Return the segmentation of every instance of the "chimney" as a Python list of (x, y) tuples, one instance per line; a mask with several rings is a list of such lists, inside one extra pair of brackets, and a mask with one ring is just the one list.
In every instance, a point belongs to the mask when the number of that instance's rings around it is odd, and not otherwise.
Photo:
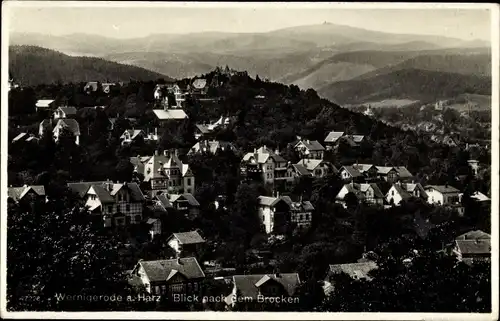
[(177, 158), (178, 156), (178, 149), (174, 149), (173, 152), (173, 153)]
[(267, 146), (265, 145), (263, 145), (263, 149), (266, 150), (267, 150)]
[(158, 156), (159, 155), (159, 151), (157, 150), (155, 150), (155, 156)]
[(157, 137), (157, 127), (155, 127), (155, 134)]
[(310, 140), (308, 138), (306, 141), (307, 144), (310, 144)]
[(280, 194), (278, 190), (276, 193), (277, 196), (275, 197), (279, 198), (280, 196)]
[(257, 153), (257, 149), (255, 147), (254, 150), (254, 154)]

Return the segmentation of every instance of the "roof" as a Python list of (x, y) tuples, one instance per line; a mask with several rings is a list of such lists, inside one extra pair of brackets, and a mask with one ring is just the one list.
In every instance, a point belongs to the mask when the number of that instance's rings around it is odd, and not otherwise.
[(285, 201), (289, 206), (291, 211), (314, 211), (314, 207), (310, 201), (305, 201), (293, 202), (289, 196), (282, 196), (281, 199)]
[(357, 279), (363, 279), (372, 280), (368, 273), (378, 268), (377, 264), (373, 261), (367, 261), (365, 262), (352, 263), (346, 264), (342, 264), (330, 265), (329, 268), (331, 274), (339, 274), (344, 273), (348, 275), (349, 277)]
[(297, 172), (301, 175), (311, 175), (311, 174), (307, 169), (307, 168), (301, 165), (293, 164), (292, 166), (294, 167)]
[(393, 168), (397, 171), (399, 177), (402, 178), (409, 178), (413, 177), (413, 174), (408, 171), (406, 167), (402, 166), (397, 166)]
[(364, 173), (366, 171), (370, 170), (370, 169), (375, 167), (376, 168), (374, 165), (370, 164), (353, 164), (352, 166), (353, 168), (358, 170), (360, 173)]
[(457, 240), (455, 241), (458, 248), (462, 254), (490, 254), (491, 252), (491, 240), (489, 239), (476, 239), (474, 240)]
[(160, 109), (153, 110), (153, 111), (157, 117), (157, 118), (161, 120), (176, 119), (184, 119), (188, 118), (187, 114), (181, 109), (170, 109), (166, 110)]
[(314, 141), (308, 140), (301, 140), (294, 146), (296, 147), (300, 144), (302, 143), (305, 147), (307, 149), (311, 151), (321, 151), (326, 149), (317, 141), (315, 139)]
[(142, 133), (144, 134), (142, 130), (128, 129), (124, 131), (124, 132), (120, 137), (120, 139), (124, 139), (126, 138), (126, 134), (127, 132), (130, 136), (130, 139), (135, 139), (138, 135)]
[(12, 141), (12, 142), (16, 142), (20, 140), (27, 135), (29, 134), (26, 133), (21, 133), (15, 137)]
[(491, 235), (480, 230), (474, 230), (463, 234), (457, 237), (456, 240), (466, 240), (485, 239), (491, 239)]
[(365, 136), (363, 135), (350, 135), (350, 137), (355, 143), (359, 143), (363, 140)]
[(150, 225), (155, 223), (160, 220), (157, 218), (149, 218), (146, 220), (146, 224)]
[(314, 159), (302, 159), (295, 165), (301, 165), (305, 167), (308, 171), (312, 171), (322, 164), (322, 163), (324, 164), (328, 163), (322, 160)]
[(365, 194), (371, 186), (372, 190), (373, 188), (374, 196), (377, 198), (384, 198), (384, 196), (379, 187), (376, 183), (365, 183), (361, 184), (353, 183), (348, 183), (350, 184), (345, 184), (343, 188), (345, 187), (347, 189), (348, 193), (352, 193), (359, 199), (363, 199), (365, 198)]
[(382, 174), (383, 175), (387, 175), (391, 170), (395, 170), (395, 168), (394, 167), (384, 166), (376, 166), (376, 167), (378, 171), (378, 173)]
[(234, 149), (234, 147), (232, 143), (224, 141), (212, 141), (204, 140), (206, 141), (201, 141), (197, 143), (190, 149), (189, 153), (205, 152), (209, 152), (213, 154), (215, 154), (220, 148), (221, 150), (228, 149)]
[[(131, 157), (131, 162), (136, 166), (138, 171), (142, 168), (142, 173), (144, 176), (144, 181), (148, 181), (153, 178), (169, 178), (164, 169), (177, 168), (181, 171), (182, 176), (185, 176), (189, 170), (189, 164), (183, 164), (181, 160), (173, 152), (170, 156), (160, 155), (153, 155), (155, 156), (141, 158), (140, 162), (142, 165), (138, 163), (137, 157)], [(138, 164), (134, 164), (135, 161)]]
[(459, 193), (460, 191), (454, 187), (449, 185), (427, 185), (426, 187), (425, 185), (425, 190), (434, 189), (443, 194), (450, 193)]
[(486, 196), (486, 195), (478, 191), (475, 191), (470, 197), (476, 200), (477, 201), (481, 202), (486, 201), (490, 201), (490, 198)]
[(195, 127), (199, 129), (202, 134), (205, 134), (210, 132), (210, 130), (208, 126), (200, 124), (196, 124)]
[(110, 203), (115, 201), (114, 196), (120, 190), (125, 187), (129, 189), (131, 201), (134, 202), (141, 202), (145, 200), (144, 196), (137, 183), (116, 183), (110, 182), (103, 181), (99, 182), (80, 182), (68, 183), (68, 187), (74, 192), (83, 198), (91, 187), (93, 188), (99, 198), (101, 202)]
[(77, 111), (78, 110), (74, 107), (60, 107), (57, 109), (63, 112), (67, 115), (76, 115)]
[(206, 84), (207, 84), (207, 80), (205, 79), (195, 79), (192, 84), (192, 86), (196, 89), (201, 89), (205, 88)]
[(191, 193), (185, 193), (183, 194), (169, 194), (168, 197), (170, 202), (172, 203), (178, 201), (183, 198), (184, 199), (192, 206), (200, 206), (199, 202), (196, 199)]
[(280, 199), (280, 198), (264, 196), (259, 196), (258, 199), (260, 205), (267, 206), (273, 206), (277, 204)]
[(69, 129), (73, 134), (73, 135), (78, 136), (80, 135), (80, 130), (79, 125), (77, 121), (73, 119), (59, 119), (53, 131), (60, 127)]
[(327, 136), (324, 141), (326, 142), (324, 143), (333, 143), (337, 141), (338, 139), (344, 135), (344, 132), (339, 132), (331, 131)]
[(174, 237), (182, 244), (194, 244), (205, 243), (205, 241), (201, 235), (196, 231), (189, 231), (191, 232), (173, 233), (172, 237), (170, 238)]
[(402, 186), (398, 184), (394, 184), (393, 186), (394, 188), (398, 193), (401, 197), (403, 199), (407, 199), (412, 197), (412, 195)]
[(243, 161), (249, 161), (252, 157), (255, 159), (257, 163), (261, 164), (267, 162), (268, 158), (273, 158), (275, 162), (286, 162), (286, 160), (282, 157), (266, 147), (267, 146), (262, 146), (253, 153), (248, 153), (243, 157)]
[(40, 99), (42, 100), (38, 100), (35, 106), (39, 108), (46, 108), (50, 107), (50, 103), (51, 104), (56, 100), (48, 99)]
[(167, 281), (175, 274), (180, 273), (188, 279), (193, 279), (204, 278), (205, 275), (195, 257), (188, 257), (184, 258), (166, 260), (144, 261), (140, 261), (139, 263), (143, 268), (150, 282)]
[(343, 166), (342, 168), (347, 172), (348, 172), (351, 177), (353, 177), (353, 178), (362, 176), (361, 172), (356, 168), (353, 166)]
[(29, 185), (31, 186), (24, 185), (26, 186), (18, 187), (9, 187), (8, 190), (8, 197), (12, 198), (16, 202), (23, 198), (27, 193), (31, 191), (35, 192), (38, 196), (45, 196), (45, 190), (43, 185)]
[(283, 273), (278, 275), (274, 274), (260, 274), (238, 275), (233, 275), (233, 281), (236, 288), (239, 294), (243, 297), (251, 297), (255, 299), (259, 294), (259, 287), (266, 283), (270, 281), (277, 282), (282, 285), (287, 292), (290, 296), (294, 295), (300, 283), (299, 275), (296, 273)]

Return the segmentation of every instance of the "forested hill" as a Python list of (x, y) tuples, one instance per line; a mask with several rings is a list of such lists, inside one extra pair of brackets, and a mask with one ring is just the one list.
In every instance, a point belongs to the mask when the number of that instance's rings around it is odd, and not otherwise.
[(44, 84), (49, 84), (59, 82), (66, 83), (87, 81), (114, 82), (136, 80), (154, 80), (160, 78), (168, 78), (163, 75), (139, 67), (111, 62), (103, 59), (90, 57), (72, 57), (56, 51), (34, 46), (9, 46), (9, 72), (15, 77), (17, 82), (24, 86)]

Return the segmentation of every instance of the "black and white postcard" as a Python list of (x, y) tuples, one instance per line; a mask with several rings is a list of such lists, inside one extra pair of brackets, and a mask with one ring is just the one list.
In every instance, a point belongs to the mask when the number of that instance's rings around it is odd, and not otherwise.
[(200, 319), (402, 319), (493, 320), (498, 318), (498, 255), (499, 7), (493, 4), (233, 2), (7, 1), (2, 3), (1, 212), (1, 312), (3, 318)]

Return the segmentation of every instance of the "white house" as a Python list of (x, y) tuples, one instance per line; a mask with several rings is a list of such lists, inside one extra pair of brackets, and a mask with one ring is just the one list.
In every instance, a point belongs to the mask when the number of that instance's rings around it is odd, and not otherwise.
[(454, 187), (449, 185), (425, 185), (425, 191), (428, 196), (427, 200), (429, 204), (447, 205), (451, 205), (459, 203), (460, 197), (460, 191)]
[(406, 200), (412, 197), (419, 198), (424, 199), (422, 200), (427, 200), (427, 195), (424, 189), (421, 184), (417, 183), (416, 184), (394, 183), (386, 194), (386, 201), (390, 204), (399, 205), (402, 200)]
[(174, 233), (172, 235), (167, 241), (168, 246), (174, 250), (178, 256), (185, 256), (196, 255), (201, 248), (206, 242), (200, 234), (196, 231), (188, 231), (190, 232)]
[(265, 145), (258, 149), (255, 149), (253, 153), (247, 153), (243, 158), (241, 165), (242, 174), (247, 176), (256, 175), (262, 179), (266, 183), (273, 184), (277, 180), (286, 180), (290, 181), (294, 179), (288, 170), (288, 162), (283, 157), (279, 155), (279, 151), (274, 152), (270, 149), (268, 149)]
[(325, 148), (317, 141), (305, 140), (301, 140), (296, 144), (295, 144), (294, 148), (303, 158), (318, 159), (323, 159)]
[(358, 184), (353, 182), (344, 185), (339, 192), (336, 197), (336, 201), (342, 205), (347, 206), (345, 197), (350, 193), (355, 196), (358, 202), (365, 202), (369, 204), (379, 205), (383, 205), (384, 200), (384, 196), (379, 187), (376, 183), (366, 183)]
[(124, 131), (124, 132), (120, 137), (122, 146), (123, 145), (127, 144), (131, 144), (134, 141), (140, 137), (143, 137), (141, 138), (146, 139), (146, 134), (141, 130), (132, 129), (128, 129)]

